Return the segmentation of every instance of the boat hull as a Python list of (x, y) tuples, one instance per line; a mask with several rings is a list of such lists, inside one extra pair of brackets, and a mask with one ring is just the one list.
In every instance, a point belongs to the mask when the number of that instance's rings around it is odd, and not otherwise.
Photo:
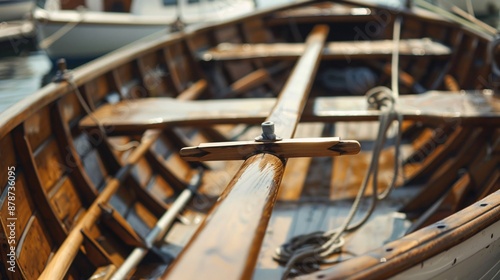
[(35, 2), (31, 0), (21, 0), (19, 1), (0, 1), (0, 22), (16, 20), (20, 20), (28, 16), (35, 6)]
[(472, 237), (445, 251), (433, 257), (426, 260), (391, 279), (395, 280), (418, 279), (455, 279), (458, 275), (462, 279), (497, 279), (500, 275), (500, 240), (499, 236), (500, 228), (500, 220), (496, 223), (478, 233)]
[(168, 20), (160, 20), (156, 19), (144, 21), (143, 18), (137, 16), (94, 12), (85, 12), (83, 15), (72, 11), (64, 12), (64, 16), (67, 16), (67, 21), (62, 18), (57, 18), (57, 14), (51, 14), (61, 12), (51, 12), (39, 10), (34, 14), (37, 21), (37, 34), (39, 42), (41, 46), (52, 60), (56, 60), (59, 58), (65, 58), (69, 60), (86, 60), (94, 58), (126, 45), (132, 42), (157, 32), (168, 32)]

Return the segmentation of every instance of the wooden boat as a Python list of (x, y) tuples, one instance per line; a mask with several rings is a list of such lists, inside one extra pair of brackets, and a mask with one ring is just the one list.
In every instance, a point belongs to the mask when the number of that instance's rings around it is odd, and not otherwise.
[(45, 9), (37, 8), (33, 14), (37, 27), (37, 32), (40, 48), (44, 49), (49, 57), (55, 61), (61, 57), (75, 61), (88, 61), (137, 40), (158, 32), (168, 32), (173, 28), (179, 28), (179, 24), (191, 24), (235, 17), (253, 10), (253, 2), (248, 0), (228, 1), (204, 1), (197, 3), (193, 3), (186, 1), (165, 1), (157, 0), (125, 1), (121, 0), (109, 1), (73, 1), (46, 1)]
[(62, 69), (56, 80), (3, 113), (0, 118), (1, 240), (2, 279), (133, 279), (150, 278), (175, 279), (277, 279), (281, 278), (332, 279), (361, 278), (427, 279), (438, 278), (493, 279), (498, 277), (500, 253), (499, 128), (499, 40), (476, 25), (462, 25), (416, 7), (390, 8), (350, 1), (295, 3), (224, 22), (165, 35), (150, 41), (134, 43), (70, 72)]

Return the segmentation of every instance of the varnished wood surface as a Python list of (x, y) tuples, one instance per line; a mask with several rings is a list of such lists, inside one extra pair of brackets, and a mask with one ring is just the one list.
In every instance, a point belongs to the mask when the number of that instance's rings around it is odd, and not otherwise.
[(368, 8), (359, 8), (354, 6), (349, 6), (339, 5), (335, 3), (322, 3), (312, 6), (300, 7), (279, 12), (275, 14), (267, 20), (267, 24), (272, 25), (289, 24), (291, 20), (296, 23), (314, 23), (317, 19), (321, 18), (322, 21), (330, 22), (350, 20), (353, 21), (365, 21), (373, 19), (371, 15), (371, 10)]
[[(195, 101), (180, 101), (168, 98), (148, 98), (137, 100), (123, 101), (113, 105), (103, 105), (93, 114), (107, 128), (108, 133), (139, 132), (153, 128), (165, 128), (171, 126), (180, 125), (205, 126), (215, 124), (232, 124), (239, 123), (260, 124), (277, 100), (271, 98), (253, 99), (238, 99)], [(491, 91), (454, 94), (450, 92), (429, 92), (425, 94), (400, 96), (396, 104), (396, 111), (402, 114), (406, 120), (427, 121), (457, 118), (464, 124), (484, 124), (488, 123), (497, 124), (500, 111), (500, 99), (494, 96)], [(380, 110), (369, 110), (367, 101), (365, 97), (319, 97), (309, 101), (302, 117), (302, 121), (316, 122), (339, 121), (357, 121), (378, 120)], [(91, 118), (87, 116), (79, 124), (84, 128), (92, 128), (97, 126)]]
[[(145, 99), (130, 100), (122, 101), (116, 104), (110, 104), (101, 106), (93, 115), (105, 126), (113, 129), (107, 130), (111, 132), (132, 130), (133, 131), (142, 131), (148, 128), (173, 126), (181, 123), (199, 126), (204, 126), (208, 124), (227, 123), (260, 123), (267, 115), (274, 104), (275, 99), (268, 99), (264, 100), (256, 99), (240, 100), (242, 99), (220, 100), (192, 101), (184, 101), (168, 98), (143, 98)], [(90, 128), (96, 126), (95, 122), (89, 117), (85, 117), (80, 124), (83, 128)]]
[[(257, 59), (296, 59), (305, 50), (305, 45), (300, 43), (284, 43), (262, 44), (242, 44), (222, 43), (216, 47), (204, 52), (198, 54), (199, 58), (205, 61), (209, 61)], [(372, 59), (389, 58), (392, 54), (392, 46), (393, 42), (390, 40), (383, 40), (379, 41), (348, 41), (330, 42), (325, 45), (322, 54), (322, 58), (326, 60), (343, 60)], [(427, 38), (421, 39), (406, 39), (400, 41), (399, 52), (400, 56), (433, 56), (435, 60), (440, 57), (445, 57), (451, 54), (450, 48), (438, 42), (435, 42)]]
[[(223, 278), (234, 279), (247, 279), (251, 278), (269, 219), (276, 199), (279, 187), (284, 171), (286, 161), (270, 154), (262, 153), (249, 157), (245, 161), (205, 220), (181, 254), (161, 278), (180, 279), (198, 279), (200, 274), (208, 278), (220, 278), (223, 270)], [(321, 50), (329, 30), (327, 26), (321, 25), (314, 28), (306, 40), (307, 48), (297, 63), (280, 95), (277, 102), (266, 121), (272, 121), (275, 125), (275, 133), (284, 138), (291, 138), (294, 134), (306, 102), (319, 62)], [(190, 269), (194, 266), (196, 270)], [(214, 239), (218, 241), (209, 241)]]
[(235, 160), (244, 160), (255, 154), (262, 153), (269, 153), (277, 156), (281, 158), (310, 157), (326, 157), (357, 154), (360, 149), (359, 142), (352, 140), (341, 140), (337, 137), (325, 138), (304, 138), (284, 139), (279, 141), (273, 142), (241, 141), (208, 143), (203, 143), (195, 147), (188, 147), (184, 148), (180, 151), (180, 155), (187, 161)]
[(238, 180), (233, 180), (226, 188), (203, 223), (198, 231), (172, 265), (163, 279), (197, 279), (202, 275), (208, 279), (224, 278), (229, 279), (249, 278), (253, 269), (254, 258), (258, 253), (260, 246), (255, 245), (261, 242), (257, 239), (265, 232), (265, 222), (261, 219), (268, 219), (273, 201), (279, 184), (281, 171), (284, 165), (280, 159), (270, 154), (259, 154), (248, 159), (243, 165), (235, 176)]

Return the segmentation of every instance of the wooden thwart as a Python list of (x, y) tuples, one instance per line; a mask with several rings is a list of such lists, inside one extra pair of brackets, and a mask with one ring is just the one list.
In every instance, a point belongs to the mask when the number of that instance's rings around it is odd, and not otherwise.
[(311, 157), (325, 157), (357, 154), (360, 150), (360, 146), (357, 141), (349, 140), (342, 140), (338, 137), (326, 137), (324, 138), (305, 138), (285, 139), (281, 141), (271, 142), (241, 141), (212, 143), (204, 143), (196, 147), (190, 147), (184, 148), (180, 151), (180, 155), (186, 160), (191, 161), (232, 160), (244, 160), (253, 155), (260, 153), (269, 153), (282, 158)]
[[(220, 123), (243, 123), (241, 122), (259, 123), (265, 118), (275, 102), (275, 99), (268, 99), (264, 100), (256, 99), (243, 100), (239, 99), (210, 101), (183, 101), (170, 98), (146, 98), (144, 99), (122, 101), (115, 104), (108, 104), (102, 106), (94, 112), (94, 116), (98, 119), (101, 124), (108, 128), (107, 131), (113, 133), (119, 131), (143, 131), (154, 127), (163, 128), (180, 124), (203, 126)], [(98, 126), (91, 117), (86, 117), (80, 123), (81, 128), (90, 128)]]
[[(163, 129), (175, 125), (198, 126), (207, 126), (217, 124), (259, 124), (264, 121), (268, 113), (276, 103), (276, 99), (269, 98), (189, 101), (182, 101), (169, 98), (148, 98), (146, 99), (123, 101), (113, 104), (104, 105), (95, 111), (94, 115), (110, 134), (117, 134), (131, 132), (142, 132), (148, 129)], [(434, 91), (423, 94), (400, 96), (396, 105), (396, 110), (404, 116), (405, 120), (421, 121), (448, 118), (462, 118), (462, 124), (497, 122), (500, 111), (500, 100), (492, 95), (490, 91), (472, 92), (465, 94), (454, 94), (450, 92), (443, 92)], [(368, 109), (366, 97), (319, 97), (308, 101), (300, 121), (317, 122), (348, 121), (377, 121), (381, 111)], [(85, 129), (95, 128), (97, 124), (88, 115), (80, 122), (80, 126)]]
[[(244, 44), (222, 43), (217, 46), (206, 51), (198, 53), (198, 56), (201, 60), (206, 61), (216, 60), (217, 61), (240, 60), (251, 59), (296, 59), (305, 51), (305, 44), (301, 43), (276, 43)], [(322, 52), (322, 59), (329, 59), (333, 60), (346, 59), (369, 59), (389, 58), (392, 54), (393, 40), (381, 40), (379, 41), (348, 41), (330, 42), (325, 45)], [(443, 44), (433, 41), (427, 38), (420, 39), (406, 39), (400, 41), (399, 52), (401, 56), (423, 56), (448, 57), (451, 53), (451, 49)]]

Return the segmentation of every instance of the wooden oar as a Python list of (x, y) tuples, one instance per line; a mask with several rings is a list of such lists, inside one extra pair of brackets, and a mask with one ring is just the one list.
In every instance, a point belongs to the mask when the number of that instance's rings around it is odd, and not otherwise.
[[(189, 243), (163, 276), (164, 279), (234, 279), (247, 279), (251, 278), (265, 232), (274, 204), (285, 166), (286, 160), (267, 153), (260, 153), (247, 158)], [(298, 61), (283, 89), (276, 104), (267, 120), (275, 124), (275, 133), (282, 138), (289, 138), (293, 136), (306, 102), (319, 62), (322, 50), (328, 31), (328, 26), (321, 25), (314, 28), (306, 41), (306, 49)]]

